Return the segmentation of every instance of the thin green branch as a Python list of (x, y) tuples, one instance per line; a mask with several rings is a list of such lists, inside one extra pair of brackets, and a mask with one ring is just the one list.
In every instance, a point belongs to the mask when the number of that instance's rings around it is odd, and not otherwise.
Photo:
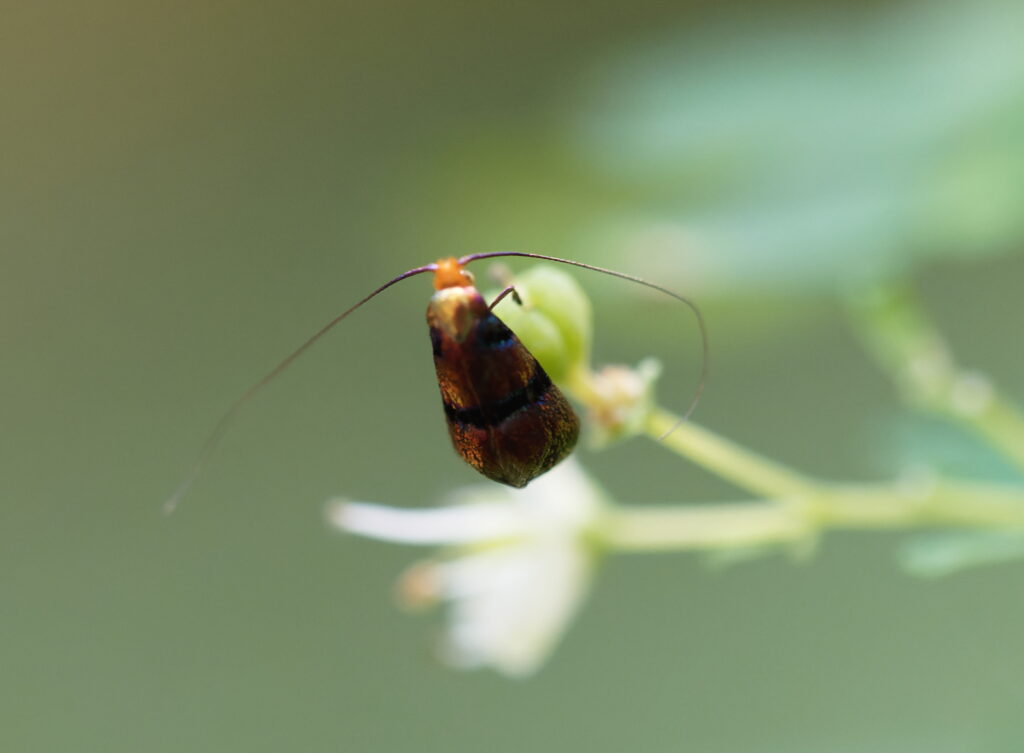
[(832, 485), (821, 484), (808, 495), (785, 501), (766, 500), (762, 501), (648, 507), (616, 507), (608, 511), (598, 535), (607, 547), (621, 551), (669, 551), (692, 550), (706, 551), (793, 545), (811, 542), (821, 533), (831, 530), (907, 530), (942, 527), (1012, 530), (1024, 533), (1024, 488), (982, 483), (918, 481), (909, 483)]
[(679, 424), (679, 418), (660, 408), (655, 408), (648, 414), (644, 427), (645, 432), (675, 452), (689, 458), (739, 487), (758, 495), (775, 498), (806, 496), (815, 492), (817, 486), (814, 481), (776, 462), (755, 453), (690, 421)]
[(694, 504), (651, 507), (635, 506), (615, 507), (608, 511), (602, 523), (598, 538), (608, 548), (620, 551), (639, 552), (694, 550), (702, 551), (751, 548), (792, 543), (807, 539), (813, 532), (806, 520), (787, 505), (771, 501), (755, 502)]
[(621, 551), (736, 550), (807, 544), (828, 530), (909, 530), (943, 527), (1012, 531), (1024, 534), (1024, 486), (941, 479), (927, 476), (875, 483), (833, 483), (804, 476), (689, 421), (678, 426), (667, 436), (662, 435), (677, 423), (677, 417), (657, 407), (650, 412), (643, 430), (654, 439), (742, 488), (767, 498), (759, 501), (651, 507), (615, 507), (608, 511), (597, 534), (607, 547)]
[(900, 387), (905, 399), (915, 405), (954, 420), (980, 435), (1024, 471), (1024, 411), (1006, 396), (1001, 394), (983, 373), (964, 369), (957, 365), (943, 336), (929, 319), (912, 292), (904, 287), (890, 286), (853, 299), (851, 309), (855, 326), (867, 349)]
[[(656, 507), (610, 507), (596, 524), (595, 537), (602, 546), (621, 551), (698, 550), (740, 554), (778, 546), (805, 546), (829, 530), (911, 530), (948, 528), (1024, 538), (1024, 486), (1008, 486), (927, 476), (876, 483), (836, 483), (813, 478), (763, 456), (690, 421), (684, 422), (656, 405), (653, 386), (658, 370), (647, 362), (633, 369), (609, 366), (595, 373), (580, 359), (568, 374), (567, 385), (574, 397), (587, 406), (598, 444), (642, 433), (754, 496), (753, 501)], [(996, 390), (983, 375), (957, 368), (942, 337), (907, 291), (891, 286), (859, 300), (854, 309), (859, 330), (870, 351), (902, 387), (908, 401), (958, 420), (982, 436), (1024, 469), (1024, 413)]]

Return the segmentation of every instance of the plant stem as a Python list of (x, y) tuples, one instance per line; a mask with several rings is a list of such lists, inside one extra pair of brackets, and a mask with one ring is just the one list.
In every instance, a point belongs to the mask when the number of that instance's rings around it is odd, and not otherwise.
[(646, 507), (640, 506), (616, 507), (608, 512), (600, 531), (600, 540), (611, 549), (630, 552), (735, 549), (794, 543), (805, 539), (812, 533), (805, 522), (784, 504), (771, 501), (757, 502), (723, 503)]
[(1020, 468), (1024, 470), (1024, 412), (994, 387), (989, 379), (981, 373), (963, 369), (956, 364), (943, 337), (928, 317), (911, 291), (903, 287), (892, 286), (877, 289), (852, 301), (851, 308), (855, 325), (868, 350), (901, 388), (905, 399), (923, 408), (955, 420), (980, 435)]
[(621, 551), (723, 550), (808, 543), (824, 530), (902, 530), (926, 527), (957, 527), (994, 528), (1024, 532), (1024, 488), (982, 483), (925, 481), (918, 483), (820, 485), (807, 497), (783, 501), (774, 500), (653, 507), (616, 507), (608, 512), (599, 533), (606, 546)]
[(627, 551), (723, 550), (805, 543), (826, 530), (897, 530), (930, 527), (969, 527), (1024, 531), (1024, 487), (923, 477), (884, 483), (831, 483), (807, 477), (742, 447), (691, 422), (678, 423), (677, 416), (655, 407), (646, 418), (645, 431), (674, 451), (711, 470), (736, 485), (768, 499), (757, 501), (655, 507), (615, 507), (608, 512), (599, 534), (610, 548)]
[(677, 453), (690, 459), (740, 487), (759, 495), (775, 498), (783, 498), (813, 494), (817, 487), (814, 481), (778, 463), (755, 453), (690, 421), (679, 423), (678, 417), (660, 408), (654, 408), (648, 415), (644, 428), (646, 433)]

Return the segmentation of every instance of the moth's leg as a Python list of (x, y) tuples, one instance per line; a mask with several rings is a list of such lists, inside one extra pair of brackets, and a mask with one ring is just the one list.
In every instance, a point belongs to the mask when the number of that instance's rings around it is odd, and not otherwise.
[(491, 303), (488, 310), (493, 310), (495, 306), (507, 296), (511, 295), (513, 299), (518, 305), (522, 305), (522, 301), (514, 285), (509, 285), (501, 291)]

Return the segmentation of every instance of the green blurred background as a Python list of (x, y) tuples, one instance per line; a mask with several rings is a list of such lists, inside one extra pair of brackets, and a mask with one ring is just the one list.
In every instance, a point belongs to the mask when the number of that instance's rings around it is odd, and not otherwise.
[[(685, 556), (622, 556), (605, 561), (585, 609), (549, 665), (527, 682), (443, 669), (430, 654), (440, 618), (402, 616), (389, 599), (394, 577), (417, 553), (336, 535), (323, 522), (323, 501), (336, 494), (418, 507), (478, 478), (448, 448), (422, 319), (430, 286), (412, 280), (363, 310), (253, 404), (176, 516), (158, 514), (213, 421), (239, 393), (320, 324), (392, 275), (444, 255), (499, 249), (544, 251), (647, 276), (703, 302), (713, 336), (713, 375), (696, 418), (714, 430), (815, 475), (856, 479), (887, 478), (924, 447), (960, 460), (984, 453), (970, 439), (909, 413), (857, 343), (840, 302), (849, 291), (896, 277), (911, 280), (965, 362), (986, 369), (1012, 397), (1024, 397), (1024, 360), (1020, 356), (1024, 174), (1024, 29), (1016, 4), (763, 4), (758, 11), (649, 0), (607, 5), (580, 2), (132, 3), (6, 3), (0, 35), (0, 270), (0, 416), (0, 749), (7, 751), (647, 751), (753, 752), (1016, 751), (1024, 747), (1021, 565), (974, 570), (941, 580), (913, 580), (894, 564), (895, 537), (834, 535), (807, 565), (774, 558), (719, 572)], [(599, 359), (664, 358), (666, 403), (684, 406), (695, 369), (696, 342), (682, 313), (616, 283), (578, 275), (595, 300)], [(582, 459), (622, 503), (736, 498), (737, 491), (640, 439)], [(980, 459), (968, 473), (1008, 473)]]

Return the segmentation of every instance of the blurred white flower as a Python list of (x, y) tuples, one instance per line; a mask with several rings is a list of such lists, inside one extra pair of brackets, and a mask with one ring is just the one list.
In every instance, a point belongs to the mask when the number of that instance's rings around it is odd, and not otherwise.
[(591, 447), (603, 448), (612, 442), (643, 433), (645, 424), (655, 406), (654, 389), (661, 372), (661, 365), (656, 359), (646, 358), (634, 368), (621, 365), (610, 365), (588, 375), (585, 394), (578, 397), (587, 404)]
[(448, 601), (448, 619), (442, 655), (447, 662), (462, 668), (490, 667), (507, 675), (524, 676), (534, 672), (545, 660), (572, 619), (587, 590), (592, 568), (593, 551), (587, 540), (597, 524), (608, 499), (572, 457), (522, 490), (492, 485), (467, 488), (455, 493), (452, 505), (426, 510), (399, 509), (363, 502), (333, 501), (328, 509), (330, 523), (344, 531), (386, 541), (450, 547), (439, 556), (414, 565), (399, 581), (399, 595), (403, 602), (414, 607)]

